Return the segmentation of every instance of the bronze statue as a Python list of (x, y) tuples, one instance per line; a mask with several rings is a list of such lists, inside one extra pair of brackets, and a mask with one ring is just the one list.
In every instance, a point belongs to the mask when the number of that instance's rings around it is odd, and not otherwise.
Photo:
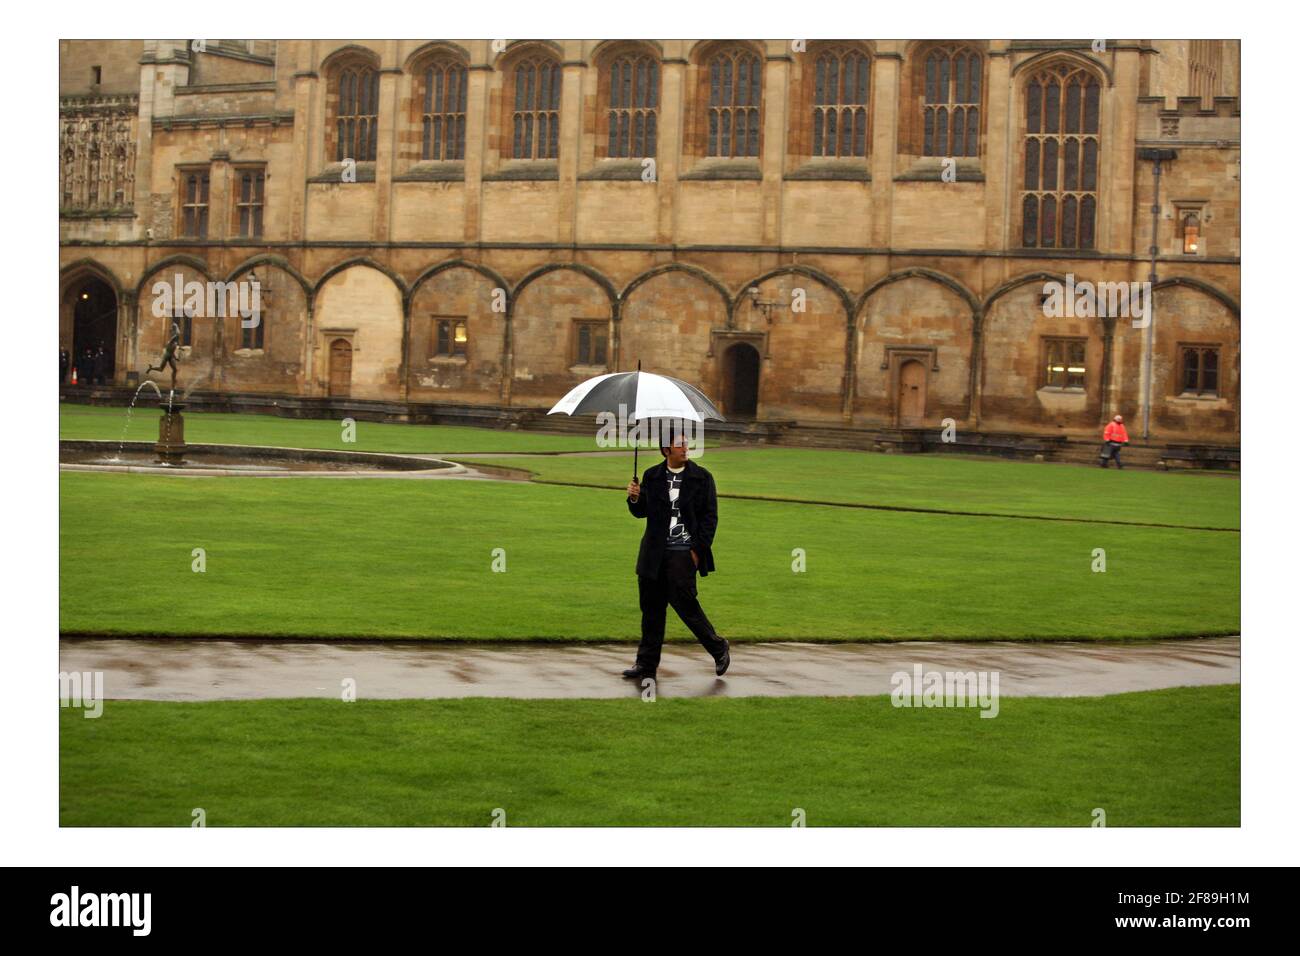
[(178, 367), (175, 353), (180, 346), (180, 328), (177, 322), (173, 321), (172, 326), (172, 334), (165, 346), (164, 352), (157, 366), (149, 365), (145, 373), (146, 377), (152, 371), (161, 371), (168, 365), (171, 369), (171, 388), (175, 390)]

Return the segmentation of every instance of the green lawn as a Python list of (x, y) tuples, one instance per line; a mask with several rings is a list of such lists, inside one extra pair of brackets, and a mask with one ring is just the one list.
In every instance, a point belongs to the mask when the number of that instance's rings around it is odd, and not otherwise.
[[(65, 633), (271, 635), (635, 641), (640, 629), (634, 565), (642, 524), (628, 514), (621, 491), (524, 483), (308, 478), (195, 478), (66, 472), (61, 474), (60, 623)], [(723, 500), (715, 552), (719, 571), (699, 583), (703, 601), (720, 633), (733, 639), (1024, 638), (1131, 638), (1239, 633), (1239, 534), (1227, 532), (933, 515), (742, 500)], [(191, 572), (191, 551), (206, 549), (206, 573)], [(690, 639), (676, 615), (669, 615), (669, 639)], [(792, 550), (806, 551), (807, 572), (791, 573)], [(1106, 550), (1107, 573), (1092, 573), (1093, 549)], [(492, 572), (494, 549), (504, 549), (506, 573)], [(1218, 485), (1210, 478), (1187, 487)]]
[[(270, 415), (185, 412), (186, 439), (192, 443), (260, 445), (394, 453), (596, 451), (594, 421), (592, 437), (454, 426), (356, 422), (355, 442), (344, 443), (342, 420), (292, 419)], [(60, 404), (60, 439), (123, 440), (134, 441), (155, 441), (159, 415), (156, 402), (148, 403), (143, 395), (127, 424), (126, 408)]]
[(70, 708), (60, 711), (60, 824), (64, 826), (190, 826), (194, 808), (205, 810), (207, 826), (487, 826), (498, 807), (513, 826), (790, 825), (795, 808), (804, 810), (808, 826), (1088, 826), (1101, 807), (1108, 826), (1240, 826), (1239, 687), (1233, 685), (1076, 699), (1002, 698), (999, 717), (985, 720), (969, 709), (895, 709), (887, 697), (616, 700), (266, 701), (191, 703), (109, 701), (97, 720)]
[[(697, 460), (714, 474), (720, 495), (755, 496), (950, 511), (1080, 518), (1094, 520), (1238, 529), (1240, 521), (1240, 481), (1228, 475), (1106, 469), (1075, 465), (965, 458), (946, 455), (885, 455), (863, 451), (781, 448), (708, 450)], [(484, 463), (530, 470), (541, 480), (624, 489), (632, 473), (632, 455), (625, 458), (564, 458), (524, 456), (492, 459)], [(642, 456), (642, 471), (659, 458)]]

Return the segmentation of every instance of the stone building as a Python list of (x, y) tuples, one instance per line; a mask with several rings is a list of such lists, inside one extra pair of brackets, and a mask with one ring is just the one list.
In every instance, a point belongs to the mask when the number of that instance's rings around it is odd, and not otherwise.
[[(529, 418), (587, 376), (637, 366), (694, 381), (745, 427), (874, 432), (939, 427), (949, 418), (966, 434), (1093, 437), (1107, 417), (1122, 412), (1154, 441), (1234, 445), (1239, 441), (1240, 231), (1239, 45), (1233, 41), (664, 41), (147, 40), (62, 43), (60, 107), (61, 345), (109, 349), (117, 389), (132, 387), (178, 321), (185, 346), (181, 377), (198, 394), (248, 407), (290, 405), (309, 415), (355, 408), (413, 420)], [(262, 300), (258, 322), (160, 300), (163, 285), (256, 282)], [(1132, 317), (1153, 274), (1150, 321)], [(1064, 310), (1050, 306), (1053, 288), (1076, 291)]]

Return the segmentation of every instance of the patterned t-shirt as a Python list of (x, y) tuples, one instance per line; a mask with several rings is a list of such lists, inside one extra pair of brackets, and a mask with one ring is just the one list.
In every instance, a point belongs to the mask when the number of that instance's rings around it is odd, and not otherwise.
[(691, 550), (691, 538), (688, 530), (682, 522), (679, 504), (679, 498), (684, 478), (685, 466), (676, 472), (665, 466), (670, 504), (670, 511), (667, 540), (667, 548), (671, 550)]

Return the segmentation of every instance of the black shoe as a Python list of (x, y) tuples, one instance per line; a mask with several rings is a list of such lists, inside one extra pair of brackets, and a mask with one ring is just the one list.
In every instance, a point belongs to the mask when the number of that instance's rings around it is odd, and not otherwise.
[(640, 679), (645, 678), (656, 679), (656, 675), (654, 671), (646, 669), (639, 664), (623, 671), (622, 676), (627, 679)]
[(729, 642), (724, 639), (724, 653), (716, 662), (716, 674), (720, 676), (724, 675), (729, 668), (731, 661), (729, 651)]

